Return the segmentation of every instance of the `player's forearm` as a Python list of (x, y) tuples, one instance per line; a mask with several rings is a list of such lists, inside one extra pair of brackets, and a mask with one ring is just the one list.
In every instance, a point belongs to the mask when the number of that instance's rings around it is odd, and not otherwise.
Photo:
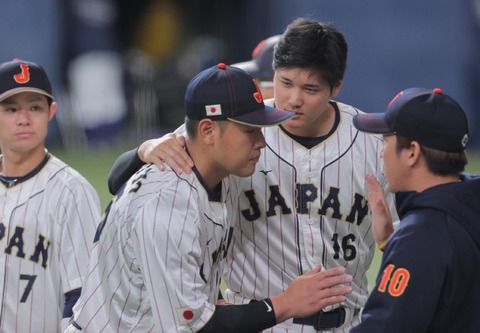
[[(241, 305), (217, 305), (216, 310), (210, 321), (198, 332), (203, 333), (231, 333), (258, 332), (291, 318), (308, 316), (319, 311), (326, 306), (342, 302), (346, 299), (343, 295), (351, 291), (351, 287), (347, 287), (335, 286), (339, 284), (351, 281), (351, 276), (337, 274), (343, 274), (344, 268), (340, 267), (319, 273), (317, 268), (311, 271), (318, 274), (308, 273), (303, 277), (294, 282), (292, 287), (285, 292), (270, 299), (265, 299)], [(311, 293), (313, 297), (303, 297), (310, 289), (309, 285), (313, 285), (319, 277), (321, 280), (320, 285), (324, 286), (320, 292)]]
[(211, 319), (208, 322), (198, 333), (233, 333), (258, 332), (273, 326), (277, 323), (274, 310), (270, 298), (256, 302), (252, 302), (248, 304), (238, 305), (217, 305), (215, 312)]
[(123, 184), (137, 171), (145, 164), (137, 155), (137, 148), (132, 150), (124, 153), (117, 158), (112, 167), (108, 176), (108, 187), (111, 194), (114, 195)]

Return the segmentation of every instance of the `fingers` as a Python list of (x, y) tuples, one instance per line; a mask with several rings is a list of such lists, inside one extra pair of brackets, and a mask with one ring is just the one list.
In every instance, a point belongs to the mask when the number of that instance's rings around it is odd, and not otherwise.
[(165, 164), (169, 165), (173, 170), (179, 174), (192, 172), (193, 162), (190, 157), (186, 152), (183, 145), (185, 144), (185, 138), (181, 135), (170, 133), (161, 138), (148, 140), (146, 141), (139, 147), (138, 154), (143, 161), (147, 163), (154, 163), (161, 171), (165, 171)]
[(179, 133), (175, 133), (175, 138), (179, 144), (183, 147), (184, 147), (186, 143), (185, 136), (183, 134)]
[(372, 233), (376, 242), (379, 244), (385, 242), (393, 231), (392, 219), (385, 194), (380, 184), (376, 178), (370, 174), (366, 174), (365, 178), (368, 186), (368, 199), (372, 221)]
[(163, 162), (169, 165), (173, 170), (179, 174), (185, 173), (190, 174), (192, 171), (193, 162), (185, 151), (182, 146), (177, 146), (173, 147), (165, 147), (165, 150), (159, 151), (158, 154), (161, 154)]
[(350, 275), (344, 274), (346, 268), (342, 267), (336, 267), (319, 273), (318, 274), (317, 278), (319, 282), (319, 288), (323, 289), (327, 289), (339, 285), (351, 282), (353, 277)]
[(173, 137), (173, 134), (168, 134), (164, 136), (165, 137), (155, 139), (151, 139), (144, 142), (140, 145), (137, 151), (137, 153), (139, 157), (143, 162), (148, 163), (156, 163), (155, 159), (159, 157), (152, 154), (152, 151), (164, 141), (168, 139), (169, 137)]
[(305, 279), (312, 280), (308, 283), (317, 283), (317, 287), (321, 289), (330, 288), (342, 284), (351, 282), (353, 276), (344, 274), (346, 269), (341, 266), (336, 267), (326, 270), (321, 271), (321, 265), (317, 265), (315, 268), (304, 274), (297, 279)]
[[(349, 284), (352, 280), (352, 276), (344, 274), (346, 269), (340, 266), (326, 270), (319, 271), (320, 267), (318, 264), (314, 269), (303, 275), (293, 280), (285, 292), (277, 298), (272, 298), (281, 311), (281, 315), (285, 320), (288, 316), (301, 317), (308, 316), (319, 311), (324, 307), (345, 301), (345, 295), (352, 291), (352, 287), (344, 284)], [(277, 307), (275, 311), (277, 314)]]
[(154, 162), (153, 162), (157, 167), (160, 171), (165, 171), (164, 161), (159, 157), (158, 156), (154, 158)]
[(346, 270), (345, 267), (341, 266), (339, 266), (325, 270), (322, 272), (321, 273), (325, 276), (334, 276), (343, 274)]
[(320, 299), (319, 302), (318, 306), (321, 310), (322, 309), (328, 306), (334, 305), (340, 303), (345, 302), (346, 298), (345, 294), (347, 294), (351, 292), (351, 288), (349, 287), (343, 287), (341, 288), (331, 288), (328, 292), (334, 293), (338, 293), (338, 295), (334, 295)]
[(373, 192), (377, 193), (379, 191), (383, 191), (379, 182), (376, 177), (375, 177), (372, 175), (367, 173), (365, 176), (366, 181), (369, 193)]
[(347, 299), (345, 295), (352, 292), (352, 288), (349, 284), (352, 280), (352, 276), (343, 274), (345, 270), (342, 266), (319, 273), (319, 281), (317, 286), (317, 290), (312, 292), (312, 298), (310, 299), (311, 307), (307, 313), (310, 314), (311, 310), (314, 309), (313, 314), (328, 306), (343, 302)]
[(318, 265), (309, 271), (303, 274), (306, 275), (311, 275), (317, 273), (321, 271), (322, 267), (321, 265)]
[(365, 177), (367, 183), (368, 191), (368, 195), (367, 193), (369, 205), (371, 209), (372, 215), (379, 212), (383, 213), (384, 210), (388, 209), (387, 203), (383, 189), (377, 179), (373, 176), (367, 173)]

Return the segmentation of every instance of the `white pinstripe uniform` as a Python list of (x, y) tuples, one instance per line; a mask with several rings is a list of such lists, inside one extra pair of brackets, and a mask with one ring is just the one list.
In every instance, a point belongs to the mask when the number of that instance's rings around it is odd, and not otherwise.
[[(240, 219), (234, 233), (233, 260), (229, 262), (224, 278), (230, 289), (226, 291), (225, 298), (232, 303), (247, 303), (252, 299), (258, 300), (283, 292), (294, 278), (320, 264), (327, 269), (342, 264), (353, 277), (352, 285), (353, 290), (344, 305), (347, 309), (346, 322), (352, 319), (351, 309), (363, 308), (368, 295), (368, 284), (366, 274), (374, 254), (375, 245), (371, 230), (371, 221), (368, 213), (365, 172), (382, 177), (382, 164), (380, 153), (382, 146), (381, 137), (358, 132), (352, 124), (352, 116), (360, 111), (348, 105), (335, 102), (339, 109), (340, 121), (336, 130), (324, 141), (311, 149), (306, 148), (288, 136), (277, 126), (263, 129), (267, 145), (253, 175), (240, 181)], [(312, 326), (293, 324), (291, 320), (263, 332), (316, 332)], [(351, 326), (348, 322), (332, 332), (347, 332)], [(273, 105), (273, 100), (267, 100), (265, 104)], [(390, 202), (393, 208), (393, 195)], [(359, 322), (356, 316), (353, 322)]]
[(24, 177), (3, 179), (0, 188), (0, 244), (1, 248), (0, 263), (1, 288), (0, 332), (60, 332), (60, 326), (64, 305), (64, 293), (81, 287), (89, 259), (89, 255), (96, 227), (100, 219), (100, 206), (98, 196), (91, 184), (76, 171), (52, 155), (47, 155), (46, 159), (33, 171)]
[[(81, 297), (74, 308), (74, 322), (86, 332), (196, 332), (208, 322), (215, 309), (214, 304), (218, 296), (219, 284), (231, 233), (231, 219), (227, 219), (227, 211), (238, 211), (230, 205), (237, 203), (238, 191), (232, 189), (228, 177), (222, 181), (222, 200), (214, 201), (202, 185), (202, 180), (195, 175), (178, 175), (169, 168), (163, 173), (152, 165), (146, 165), (130, 178), (125, 187), (107, 210), (99, 238), (94, 247), (88, 275)], [(65, 332), (77, 332), (72, 324)], [(236, 193), (234, 203), (230, 198), (231, 193)]]

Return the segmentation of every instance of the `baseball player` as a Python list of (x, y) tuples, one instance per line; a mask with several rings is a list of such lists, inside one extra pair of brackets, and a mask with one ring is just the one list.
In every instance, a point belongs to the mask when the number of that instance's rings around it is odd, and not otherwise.
[(293, 116), (291, 112), (265, 106), (260, 91), (251, 76), (237, 68), (220, 64), (202, 71), (189, 82), (185, 96), (186, 124), (186, 149), (196, 165), (191, 175), (179, 175), (169, 168), (163, 173), (152, 165), (143, 166), (118, 192), (106, 211), (97, 233), (88, 275), (80, 299), (74, 308), (72, 324), (67, 328), (67, 332), (210, 332), (257, 332), (293, 316), (304, 316), (315, 312), (327, 304), (332, 304), (344, 299), (344, 294), (350, 291), (351, 287), (331, 287), (350, 280), (350, 276), (342, 275), (343, 266), (322, 272), (317, 267), (294, 281), (284, 293), (273, 295), (245, 305), (215, 305), (226, 256), (229, 252), (238, 195), (236, 179), (230, 179), (229, 174), (244, 177), (253, 173), (265, 141), (259, 126), (274, 125)]
[(0, 65), (0, 146), (2, 154), (0, 158), (0, 242), (1, 246), (0, 263), (1, 288), (0, 293), (0, 332), (63, 332), (72, 313), (73, 305), (79, 297), (90, 254), (90, 248), (97, 225), (100, 219), (100, 201), (94, 189), (80, 174), (48, 152), (45, 147), (48, 124), (57, 110), (49, 80), (42, 67), (37, 64), (21, 60), (13, 60)]
[[(367, 202), (367, 187), (363, 176), (368, 173), (379, 177), (385, 187), (380, 154), (382, 137), (360, 132), (353, 126), (352, 117), (363, 112), (356, 108), (334, 100), (341, 88), (347, 57), (347, 44), (342, 34), (332, 26), (308, 19), (297, 19), (288, 26), (276, 45), (273, 62), (275, 98), (265, 103), (282, 109), (293, 111), (297, 114), (280, 125), (262, 129), (267, 144), (252, 176), (240, 181), (239, 212), (233, 239), (233, 257), (229, 261), (224, 280), (228, 287), (224, 295), (228, 303), (243, 304), (280, 293), (288, 287), (295, 277), (320, 264), (324, 267), (344, 266), (353, 279), (351, 284), (353, 291), (343, 304), (328, 308), (307, 318), (295, 318), (278, 324), (268, 332), (346, 332), (359, 321), (359, 312), (366, 302), (369, 291), (366, 273), (370, 266), (375, 248)], [(188, 174), (190, 161), (183, 155), (180, 145), (169, 145), (163, 139), (148, 141), (140, 146), (137, 154), (144, 160), (155, 163), (162, 169), (164, 160), (178, 171), (184, 169)], [(131, 151), (118, 159), (110, 173), (111, 188), (118, 188), (125, 177), (124, 172), (138, 168), (136, 151)], [(386, 194), (393, 220), (397, 219), (392, 194)]]
[[(477, 332), (480, 327), (480, 285), (477, 280), (480, 273), (480, 227), (478, 220), (480, 213), (480, 179), (462, 180), (460, 174), (467, 163), (465, 151), (468, 140), (468, 127), (466, 115), (458, 103), (439, 89), (409, 88), (399, 93), (389, 104), (385, 113), (369, 114), (359, 114), (354, 117), (354, 124), (359, 130), (371, 133), (383, 134), (384, 143), (382, 152), (389, 189), (393, 192), (407, 192), (399, 206), (400, 223), (386, 243), (376, 286), (369, 297), (362, 315), (362, 323), (351, 332)], [(369, 183), (376, 194), (382, 194), (373, 176), (369, 176)], [(372, 213), (377, 213), (382, 206), (372, 205)]]
[(254, 49), (252, 53), (252, 59), (248, 61), (233, 64), (231, 65), (242, 69), (255, 78), (261, 90), (264, 99), (268, 99), (273, 98), (273, 81), (274, 73), (272, 65), (274, 48), (281, 36), (282, 35), (274, 35), (259, 42)]

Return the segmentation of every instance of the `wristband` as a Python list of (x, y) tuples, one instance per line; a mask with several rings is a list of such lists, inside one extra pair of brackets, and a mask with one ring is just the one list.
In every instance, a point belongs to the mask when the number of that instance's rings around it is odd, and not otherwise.
[(381, 251), (383, 252), (385, 247), (386, 247), (387, 241), (387, 240), (382, 241), (384, 242), (378, 243), (377, 244), (377, 248)]

